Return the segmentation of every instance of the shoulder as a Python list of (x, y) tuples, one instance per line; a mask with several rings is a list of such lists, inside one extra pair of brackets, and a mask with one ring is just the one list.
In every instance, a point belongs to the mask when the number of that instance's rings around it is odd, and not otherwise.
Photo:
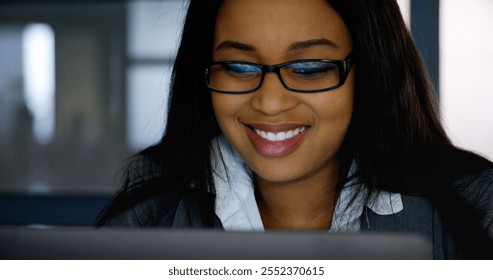
[(493, 247), (493, 163), (486, 159), (474, 153), (458, 149), (447, 149), (434, 154), (429, 163), (435, 166), (429, 166), (430, 173), (428, 184), (423, 185), (428, 188), (426, 192), (428, 197), (443, 223), (442, 229), (449, 232), (465, 256), (476, 258), (492, 257)]
[[(432, 159), (431, 164), (436, 165), (428, 167), (432, 175), (428, 176), (432, 178), (428, 187), (432, 187), (436, 191), (431, 191), (431, 198), (437, 207), (445, 207), (448, 213), (452, 213), (461, 214), (454, 209), (460, 209), (464, 216), (471, 215), (467, 219), (478, 220), (482, 227), (488, 231), (489, 236), (493, 239), (493, 163), (481, 156), (471, 152), (458, 149), (449, 149), (437, 153), (434, 156), (439, 158)], [(451, 201), (448, 205), (444, 202)]]
[(99, 218), (97, 224), (100, 226), (119, 226), (142, 227), (220, 227), (214, 212), (214, 195), (202, 191), (197, 189), (189, 189), (180, 193), (173, 191), (164, 191), (150, 195), (149, 194), (143, 199), (137, 202), (133, 200), (131, 204), (127, 203), (124, 198), (118, 196), (110, 203), (109, 207), (117, 207), (121, 211), (106, 212), (107, 214)]
[[(453, 235), (458, 245), (464, 252), (466, 256), (491, 257), (493, 250), (493, 163), (477, 154), (455, 148), (451, 149), (439, 150), (428, 164), (431, 173), (429, 182), (424, 186), (430, 188), (427, 192), (429, 198), (448, 231)], [(429, 165), (434, 163), (434, 167)]]
[(122, 189), (116, 194), (99, 216), (96, 224), (99, 226), (133, 226), (137, 227), (156, 226), (169, 226), (173, 219), (179, 200), (179, 194), (173, 191), (169, 190), (164, 186), (159, 190), (149, 185), (134, 186), (132, 189)]
[(442, 201), (446, 201), (447, 198), (454, 199), (453, 203), (466, 203), (470, 205), (474, 205), (491, 206), (493, 193), (493, 162), (477, 154), (453, 147), (446, 147), (433, 150), (421, 157), (417, 163), (417, 181), (420, 186), (419, 192), (424, 194), (438, 204)]
[[(98, 226), (124, 226), (135, 227), (158, 226), (169, 226), (173, 219), (174, 215), (173, 207), (162, 207), (165, 205), (164, 201), (167, 200), (159, 196), (152, 196), (128, 207), (120, 207), (121, 211), (117, 211), (98, 220)], [(110, 205), (119, 204), (118, 198), (112, 201)]]
[(389, 216), (380, 216), (369, 213), (367, 222), (363, 221), (363, 225), (375, 230), (416, 232), (426, 236), (433, 244), (435, 258), (476, 258), (491, 257), (493, 237), (493, 163), (474, 153), (452, 148), (434, 150), (422, 157), (419, 163), (417, 182), (421, 183), (416, 192), (401, 193), (403, 205), (403, 211)]
[(214, 226), (216, 222), (213, 214), (215, 195), (195, 187), (192, 183), (180, 182), (170, 173), (163, 162), (142, 152), (133, 158), (127, 166), (125, 178), (121, 188), (99, 216), (96, 222), (96, 226), (123, 226), (146, 227), (169, 227)]
[[(166, 201), (172, 202), (173, 192), (167, 191), (168, 185), (164, 180), (166, 172), (163, 164), (161, 163), (145, 151), (131, 157), (128, 161), (123, 171), (124, 173), (121, 184), (119, 189), (112, 199), (106, 206), (100, 214), (96, 222), (98, 226), (105, 225), (115, 224), (130, 225), (145, 225), (148, 219), (143, 219), (141, 213), (149, 212), (157, 208)], [(149, 218), (149, 215), (144, 216)]]
[(453, 182), (453, 185), (456, 189), (459, 195), (464, 199), (467, 206), (478, 220), (481, 225), (487, 232), (490, 238), (493, 240), (493, 168), (489, 168), (484, 170), (462, 176)]

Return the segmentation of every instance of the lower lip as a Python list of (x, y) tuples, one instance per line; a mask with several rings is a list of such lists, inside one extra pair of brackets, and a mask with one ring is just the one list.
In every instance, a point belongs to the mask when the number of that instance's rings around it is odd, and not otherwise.
[(291, 153), (298, 148), (302, 141), (308, 129), (293, 137), (283, 141), (270, 141), (262, 137), (248, 127), (246, 127), (246, 131), (247, 135), (253, 144), (256, 150), (262, 155), (268, 157), (283, 157)]

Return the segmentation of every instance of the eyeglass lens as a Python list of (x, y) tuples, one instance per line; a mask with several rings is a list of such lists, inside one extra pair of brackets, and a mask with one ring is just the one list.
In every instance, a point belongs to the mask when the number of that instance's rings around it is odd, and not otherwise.
[[(315, 90), (329, 88), (335, 86), (339, 83), (340, 77), (339, 68), (335, 63), (324, 61), (300, 61), (286, 64), (280, 67), (282, 82), (289, 88), (301, 90)], [(215, 64), (210, 67), (209, 78), (208, 82), (211, 87), (218, 90), (236, 92), (246, 91), (255, 89), (259, 87), (262, 80), (263, 66), (245, 63), (223, 63), (219, 64)]]

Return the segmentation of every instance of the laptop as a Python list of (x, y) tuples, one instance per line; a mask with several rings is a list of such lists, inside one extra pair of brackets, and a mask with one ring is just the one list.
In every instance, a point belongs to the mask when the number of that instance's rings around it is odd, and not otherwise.
[(432, 259), (432, 248), (430, 243), (422, 237), (414, 234), (380, 233), (360, 233), (342, 234), (308, 231), (229, 232), (204, 229), (192, 229), (174, 230), (154, 228), (139, 229), (135, 228), (105, 228), (97, 229), (89, 227), (54, 227), (36, 228), (24, 226), (1, 226), (0, 231), (0, 259), (61, 260), (166, 260), (278, 260), (369, 260), (401, 260)]

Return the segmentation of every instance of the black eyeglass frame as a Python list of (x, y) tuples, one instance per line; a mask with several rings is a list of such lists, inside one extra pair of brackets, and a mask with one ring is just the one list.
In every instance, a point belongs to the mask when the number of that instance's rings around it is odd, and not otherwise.
[[(206, 85), (211, 91), (228, 94), (245, 94), (257, 91), (262, 85), (266, 73), (271, 72), (276, 73), (283, 86), (290, 91), (304, 93), (314, 93), (333, 90), (342, 86), (345, 82), (354, 64), (352, 51), (344, 60), (311, 59), (290, 61), (274, 65), (267, 65), (241, 61), (220, 61), (212, 62), (209, 67), (207, 67), (205, 71)], [(311, 90), (304, 90), (292, 88), (287, 85), (282, 76), (280, 69), (285, 66), (296, 63), (300, 63), (301, 62), (323, 62), (332, 63), (336, 65), (340, 74), (339, 81), (336, 85), (326, 88)], [(211, 65), (226, 64), (236, 64), (239, 63), (255, 66), (261, 69), (261, 77), (257, 87), (244, 91), (226, 91), (217, 89), (210, 86), (209, 81), (209, 70)]]

